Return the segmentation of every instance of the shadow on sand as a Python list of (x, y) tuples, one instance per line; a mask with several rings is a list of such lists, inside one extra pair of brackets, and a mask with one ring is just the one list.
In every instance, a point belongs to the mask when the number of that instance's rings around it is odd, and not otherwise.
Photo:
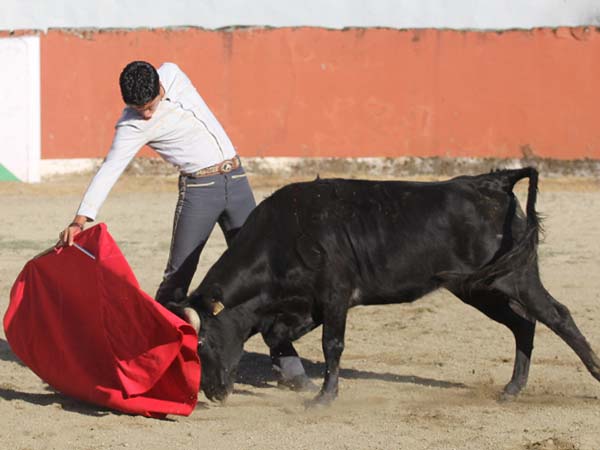
[[(12, 385), (8, 384), (0, 384), (0, 398), (9, 401), (19, 400), (41, 406), (56, 404), (65, 410), (96, 417), (112, 414), (121, 414), (121, 413), (86, 403), (66, 396), (53, 390), (50, 386), (45, 387), (48, 393), (34, 393), (22, 392)], [(241, 361), (236, 383), (249, 385), (260, 388), (271, 388), (275, 386), (276, 376), (271, 366), (271, 361), (269, 355), (252, 352), (245, 352)], [(340, 378), (351, 379), (378, 380), (387, 382), (416, 384), (423, 386), (443, 388), (467, 388), (464, 384), (409, 375), (402, 375), (383, 372), (383, 373), (353, 369), (340, 368)], [(305, 359), (301, 359), (307, 373), (316, 383), (320, 384), (325, 369), (324, 362), (315, 362)], [(0, 360), (18, 363), (24, 366), (12, 351), (6, 340), (0, 339)], [(242, 389), (236, 389), (237, 394), (243, 394), (248, 393)], [(198, 404), (202, 408), (202, 401)]]
[[(271, 361), (269, 355), (252, 352), (245, 352), (240, 363), (237, 379), (237, 383), (250, 385), (256, 387), (273, 387), (271, 383), (276, 380), (275, 374), (271, 367)], [(381, 373), (354, 369), (340, 368), (340, 378), (351, 379), (378, 380), (387, 382), (416, 384), (423, 386), (443, 388), (467, 388), (465, 384), (420, 377), (413, 375), (402, 375), (390, 373)], [(301, 359), (307, 374), (319, 385), (325, 371), (325, 364), (322, 362), (315, 362), (305, 359)]]
[(11, 385), (5, 384), (0, 384), (0, 398), (7, 401), (22, 401), (36, 405), (42, 406), (57, 405), (63, 410), (94, 417), (101, 417), (110, 414), (120, 414), (120, 413), (94, 405), (88, 404), (76, 399), (68, 397), (53, 390), (50, 386), (45, 387), (48, 393), (31, 393), (20, 391)]
[(14, 354), (7, 341), (3, 339), (0, 339), (0, 361), (15, 362), (23, 366), (24, 365), (15, 354)]

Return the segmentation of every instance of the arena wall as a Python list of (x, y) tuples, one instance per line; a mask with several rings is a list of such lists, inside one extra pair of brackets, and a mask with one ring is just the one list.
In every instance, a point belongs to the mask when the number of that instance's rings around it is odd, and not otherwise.
[(513, 158), (527, 154), (550, 159), (600, 158), (600, 137), (597, 126), (597, 106), (600, 102), (600, 57), (600, 31), (590, 28), (537, 29), (528, 31), (484, 32), (441, 30), (278, 28), (251, 28), (214, 31), (200, 29), (72, 32), (53, 29), (41, 37), (42, 119), (42, 158), (77, 158), (102, 156), (110, 145), (114, 124), (122, 108), (117, 81), (120, 70), (131, 59), (145, 59), (157, 65), (164, 61), (176, 62), (187, 72), (225, 127), (242, 156), (337, 157), (365, 157), (432, 156)]
[[(148, 0), (144, 9), (117, 11), (113, 2), (76, 2), (65, 0), (62, 15), (47, 10), (47, 3), (39, 1), (39, 8), (25, 8), (21, 2), (10, 0), (0, 26), (0, 40), (24, 36), (39, 40), (40, 119), (38, 141), (42, 162), (64, 169), (85, 166), (106, 154), (111, 142), (114, 124), (123, 109), (117, 82), (121, 68), (132, 59), (145, 59), (157, 65), (169, 60), (182, 66), (222, 123), (242, 156), (261, 159), (284, 158), (471, 158), (579, 160), (600, 160), (600, 137), (596, 124), (600, 71), (600, 29), (600, 6), (589, 0), (535, 2), (531, 1), (495, 0), (478, 9), (472, 0), (459, 0), (451, 3), (434, 0), (373, 1), (349, 0), (344, 9), (334, 0), (298, 2), (284, 2), (292, 8), (282, 8), (282, 1), (260, 0), (261, 8), (249, 8), (246, 2), (226, 0), (205, 11), (205, 2), (174, 2), (172, 8), (159, 14)], [(147, 147), (139, 155), (154, 156)]]

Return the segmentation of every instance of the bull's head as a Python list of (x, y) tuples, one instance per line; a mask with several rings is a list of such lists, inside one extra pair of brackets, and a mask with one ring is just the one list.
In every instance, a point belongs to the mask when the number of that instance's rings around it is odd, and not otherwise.
[(211, 302), (210, 310), (204, 310), (204, 308), (173, 306), (168, 307), (193, 326), (198, 334), (198, 352), (202, 366), (201, 387), (207, 398), (214, 401), (224, 401), (233, 390), (239, 363), (243, 350), (244, 336), (240, 333), (239, 326), (232, 318), (228, 310), (223, 310), (223, 305), (219, 302)]

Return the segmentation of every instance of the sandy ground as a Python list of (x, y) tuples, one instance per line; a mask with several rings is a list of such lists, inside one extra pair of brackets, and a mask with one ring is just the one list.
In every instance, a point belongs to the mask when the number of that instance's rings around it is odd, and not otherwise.
[[(2, 331), (0, 335), (0, 449), (9, 449), (241, 449), (562, 449), (600, 449), (600, 384), (589, 375), (573, 352), (547, 328), (538, 325), (529, 385), (517, 401), (500, 403), (497, 395), (511, 375), (514, 343), (508, 331), (466, 306), (446, 292), (437, 292), (411, 304), (381, 307), (356, 308), (350, 312), (339, 399), (329, 408), (305, 409), (304, 403), (311, 396), (277, 389), (268, 362), (266, 347), (258, 336), (247, 343), (237, 390), (224, 405), (211, 403), (202, 395), (191, 417), (170, 416), (164, 421), (122, 414), (87, 405), (53, 391), (14, 357)], [(540, 247), (541, 273), (547, 289), (570, 309), (579, 326), (596, 350), (600, 351), (600, 182), (589, 179), (543, 179), (537, 208), (545, 217), (545, 238)], [(53, 244), (60, 229), (71, 218), (89, 179), (88, 175), (48, 181), (35, 186), (11, 183), (0, 184), (0, 311), (6, 311), (10, 287), (28, 258)], [(167, 257), (176, 187), (174, 177), (125, 177), (115, 187), (100, 217), (123, 250), (145, 291), (155, 293)], [(297, 342), (310, 376), (320, 383), (323, 369), (319, 328)], [(225, 247), (220, 232), (215, 232), (203, 254), (195, 285)], [(259, 201), (284, 180), (252, 180)]]

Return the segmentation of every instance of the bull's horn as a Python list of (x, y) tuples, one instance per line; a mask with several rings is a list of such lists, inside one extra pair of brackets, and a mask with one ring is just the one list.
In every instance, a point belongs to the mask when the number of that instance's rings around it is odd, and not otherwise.
[(184, 310), (185, 317), (187, 322), (195, 329), (196, 333), (199, 333), (201, 325), (201, 321), (199, 315), (193, 308), (187, 307)]
[(224, 309), (225, 309), (225, 306), (219, 301), (212, 300), (212, 314), (216, 316), (217, 315)]

